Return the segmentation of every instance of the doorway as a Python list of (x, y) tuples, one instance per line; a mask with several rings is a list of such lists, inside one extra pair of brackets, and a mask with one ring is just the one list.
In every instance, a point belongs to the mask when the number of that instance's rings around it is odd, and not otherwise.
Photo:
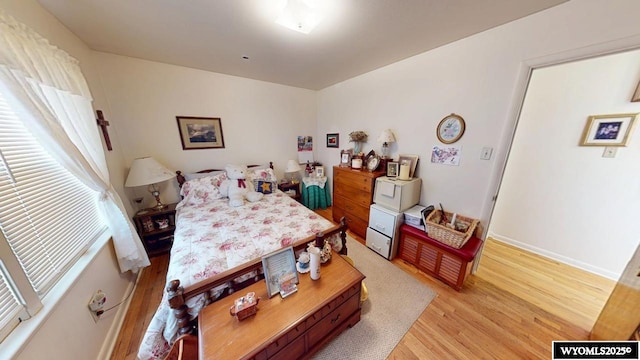
[(501, 182), (498, 196), (487, 232), (489, 237), (525, 250), (615, 281), (619, 276), (638, 245), (638, 240), (632, 229), (633, 215), (640, 213), (640, 190), (636, 180), (640, 175), (640, 166), (634, 156), (640, 152), (640, 136), (635, 130), (627, 147), (617, 148), (614, 157), (603, 157), (605, 148), (578, 146), (589, 115), (640, 113), (640, 103), (631, 103), (630, 99), (640, 80), (640, 49), (623, 52), (550, 66), (536, 68), (531, 74)]

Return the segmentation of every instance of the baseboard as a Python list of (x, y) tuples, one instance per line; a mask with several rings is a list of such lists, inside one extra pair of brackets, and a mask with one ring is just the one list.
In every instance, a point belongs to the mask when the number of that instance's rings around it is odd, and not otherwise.
[(133, 292), (135, 292), (142, 271), (139, 271), (136, 278), (136, 281), (131, 283), (127, 288), (125, 294), (130, 294), (126, 300), (120, 305), (112, 323), (112, 325), (106, 337), (97, 359), (110, 359), (116, 344), (120, 331), (122, 327), (131, 302), (133, 299)]
[(519, 248), (530, 252), (565, 264), (606, 278), (615, 281), (619, 279), (620, 274), (615, 273), (568, 257), (540, 248), (524, 243), (518, 241), (492, 232), (489, 232), (488, 236), (498, 241), (512, 245)]

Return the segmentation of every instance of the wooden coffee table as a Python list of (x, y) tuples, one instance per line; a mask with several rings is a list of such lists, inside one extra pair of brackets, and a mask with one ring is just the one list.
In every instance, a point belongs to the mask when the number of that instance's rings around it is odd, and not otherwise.
[[(297, 292), (283, 299), (278, 295), (268, 299), (265, 282), (261, 281), (204, 308), (199, 315), (199, 359), (229, 358), (234, 359), (278, 359), (307, 358), (347, 328), (352, 326), (360, 320), (361, 309), (360, 304), (361, 282), (366, 277), (335, 252), (330, 262), (321, 268), (321, 278), (315, 281), (311, 280), (309, 274), (299, 274), (300, 280)], [(235, 299), (251, 291), (261, 298), (256, 315), (241, 321), (229, 314), (229, 309), (233, 304)]]

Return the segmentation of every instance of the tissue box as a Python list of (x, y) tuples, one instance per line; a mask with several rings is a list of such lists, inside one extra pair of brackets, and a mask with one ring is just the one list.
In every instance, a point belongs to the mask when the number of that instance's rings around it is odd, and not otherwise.
[(419, 205), (416, 205), (409, 209), (404, 212), (404, 220), (405, 224), (409, 225), (418, 229), (425, 230), (425, 225), (422, 216), (422, 211), (427, 207)]

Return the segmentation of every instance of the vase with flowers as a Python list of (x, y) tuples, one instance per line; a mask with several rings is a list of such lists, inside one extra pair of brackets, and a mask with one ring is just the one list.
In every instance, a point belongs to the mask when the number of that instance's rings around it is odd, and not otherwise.
[(354, 131), (349, 134), (349, 141), (354, 143), (354, 155), (360, 155), (362, 151), (361, 150), (362, 143), (366, 143), (368, 138), (368, 135), (363, 131)]

